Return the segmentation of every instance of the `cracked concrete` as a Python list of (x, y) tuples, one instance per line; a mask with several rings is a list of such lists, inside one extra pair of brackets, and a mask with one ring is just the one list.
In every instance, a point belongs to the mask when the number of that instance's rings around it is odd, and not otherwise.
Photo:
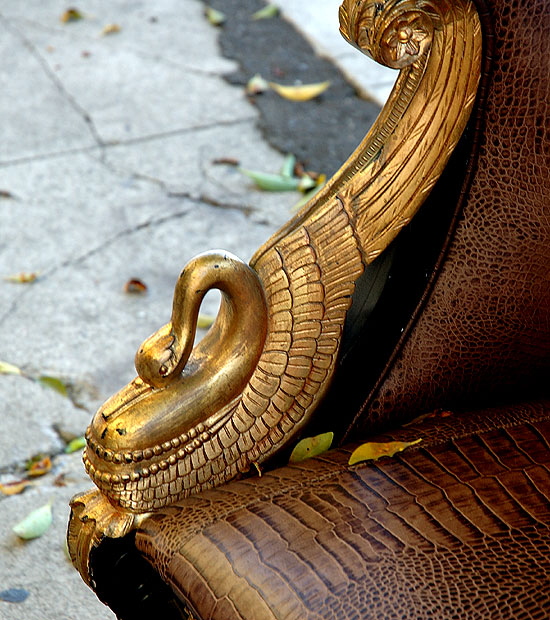
[[(2, 129), (0, 158), (0, 360), (20, 367), (26, 376), (0, 375), (1, 430), (0, 435), (0, 484), (25, 476), (25, 461), (38, 452), (53, 456), (53, 469), (19, 496), (0, 495), (0, 590), (23, 588), (31, 594), (23, 604), (0, 602), (0, 620), (114, 619), (81, 580), (64, 555), (64, 539), (70, 496), (92, 485), (84, 474), (79, 453), (67, 455), (57, 429), (80, 436), (98, 405), (134, 377), (133, 357), (141, 341), (169, 319), (174, 284), (182, 267), (193, 255), (211, 248), (224, 248), (246, 260), (290, 215), (299, 195), (257, 192), (235, 167), (216, 164), (216, 160), (229, 157), (239, 161), (243, 167), (273, 172), (279, 171), (285, 155), (270, 147), (258, 125), (258, 110), (246, 99), (242, 86), (232, 86), (223, 78), (238, 67), (219, 53), (216, 30), (203, 19), (203, 4), (197, 0), (161, 0), (153, 4), (132, 0), (110, 3), (90, 0), (80, 7), (86, 19), (65, 25), (58, 20), (67, 3), (55, 0), (32, 0), (22, 3), (4, 3), (0, 8), (0, 110)], [(40, 539), (21, 543), (12, 532), (12, 526), (33, 509), (50, 501), (54, 509), (53, 527)], [(70, 391), (67, 398), (31, 379), (46, 374), (62, 379)], [(137, 277), (148, 286), (145, 295), (125, 294), (124, 283)], [(23, 272), (38, 274), (36, 281), (26, 284), (7, 281), (4, 277)], [(99, 34), (106, 23), (119, 23), (121, 31), (108, 37)], [(215, 314), (219, 298), (208, 294), (203, 312)]]

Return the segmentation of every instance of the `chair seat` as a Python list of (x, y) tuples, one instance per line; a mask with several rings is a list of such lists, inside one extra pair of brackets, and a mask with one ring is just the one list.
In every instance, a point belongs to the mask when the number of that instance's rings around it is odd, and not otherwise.
[(544, 618), (550, 614), (550, 589), (542, 587), (550, 571), (550, 401), (463, 413), (437, 412), (375, 441), (410, 441), (422, 438), (422, 442), (393, 457), (348, 467), (350, 452), (357, 444), (252, 479), (231, 483), (164, 509), (144, 522), (136, 536), (136, 545), (197, 618), (251, 619), (348, 618)]

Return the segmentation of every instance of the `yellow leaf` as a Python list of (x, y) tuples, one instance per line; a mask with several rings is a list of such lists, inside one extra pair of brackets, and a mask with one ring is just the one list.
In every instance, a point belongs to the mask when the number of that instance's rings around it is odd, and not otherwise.
[(50, 456), (45, 456), (39, 460), (32, 460), (28, 463), (26, 468), (29, 477), (37, 477), (42, 476), (46, 474), (51, 470), (52, 466), (52, 462)]
[(321, 454), (329, 450), (332, 444), (334, 436), (334, 432), (328, 432), (312, 437), (303, 439), (296, 445), (291, 454), (289, 461), (291, 463), (296, 463)]
[(102, 36), (114, 34), (120, 32), (121, 28), (118, 24), (113, 23), (111, 24), (106, 24), (103, 28), (100, 33)]
[(10, 275), (5, 277), (5, 280), (16, 283), (31, 283), (37, 280), (39, 274), (35, 272), (20, 272), (22, 273)]
[(7, 362), (0, 361), (0, 374), (12, 374), (21, 375), (22, 373), (20, 368)]
[(81, 20), (83, 17), (82, 13), (78, 9), (74, 8), (68, 8), (60, 17), (60, 21), (64, 23)]
[(372, 442), (368, 442), (358, 447), (352, 454), (349, 460), (348, 464), (353, 465), (360, 462), (371, 460), (377, 460), (383, 456), (391, 457), (409, 447), (419, 443), (423, 440), (421, 438), (411, 442), (403, 442), (397, 441), (385, 443)]
[(326, 81), (324, 82), (291, 86), (286, 86), (273, 82), (269, 82), (269, 86), (278, 94), (282, 97), (289, 100), (298, 102), (307, 101), (319, 96), (321, 94), (330, 86), (330, 81)]
[(278, 16), (279, 10), (278, 6), (274, 4), (269, 4), (252, 14), (251, 18), (254, 20), (269, 19)]
[(215, 26), (220, 26), (224, 24), (226, 20), (226, 17), (224, 13), (210, 7), (205, 7), (205, 14), (209, 23)]
[(0, 492), (6, 495), (16, 495), (21, 493), (32, 483), (28, 480), (18, 480), (20, 481), (15, 481), (4, 484), (0, 484)]

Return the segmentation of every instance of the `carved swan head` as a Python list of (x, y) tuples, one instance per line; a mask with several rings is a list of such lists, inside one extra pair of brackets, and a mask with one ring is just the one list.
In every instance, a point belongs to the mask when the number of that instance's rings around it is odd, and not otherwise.
[[(101, 491), (114, 504), (130, 512), (146, 512), (229, 480), (272, 455), (303, 428), (328, 387), (335, 368), (341, 336), (357, 278), (409, 222), (440, 175), (465, 126), (475, 97), (480, 71), (481, 43), (478, 17), (470, 2), (388, 0), (384, 2), (345, 0), (341, 14), (342, 30), (347, 39), (381, 62), (402, 69), (394, 91), (369, 134), (328, 185), (256, 253), (249, 266), (224, 251), (200, 255), (187, 264), (176, 285), (171, 322), (145, 341), (136, 355), (137, 378), (105, 403), (95, 416), (87, 432), (86, 468)], [(193, 348), (199, 306), (207, 290), (218, 288), (223, 297), (216, 321), (204, 339)]]

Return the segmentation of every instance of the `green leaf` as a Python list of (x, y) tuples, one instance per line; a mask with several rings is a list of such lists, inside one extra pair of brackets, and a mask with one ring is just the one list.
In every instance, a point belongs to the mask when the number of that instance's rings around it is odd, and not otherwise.
[(300, 183), (300, 179), (292, 177), (290, 178), (278, 174), (266, 173), (239, 168), (240, 172), (252, 179), (259, 188), (268, 191), (294, 191), (298, 190)]
[(205, 7), (205, 14), (210, 24), (216, 26), (220, 26), (224, 24), (226, 20), (226, 15), (222, 12), (217, 10), (210, 7)]
[(65, 447), (65, 453), (70, 454), (77, 451), (82, 450), (86, 445), (86, 440), (84, 436), (82, 436), (71, 440)]
[(20, 368), (7, 362), (0, 361), (0, 374), (12, 374), (21, 375), (22, 373)]
[(19, 537), (25, 540), (33, 539), (42, 536), (52, 524), (52, 513), (51, 502), (45, 505), (32, 511), (21, 521), (12, 528), (14, 533)]
[(352, 454), (349, 460), (348, 464), (353, 465), (360, 462), (371, 460), (377, 460), (383, 456), (391, 457), (409, 447), (419, 443), (423, 440), (421, 438), (411, 442), (403, 442), (397, 441), (385, 443), (377, 442), (367, 442), (358, 447)]
[(297, 463), (312, 457), (317, 456), (329, 450), (332, 444), (334, 436), (334, 432), (328, 432), (312, 437), (303, 439), (296, 445), (291, 454), (289, 461), (291, 463)]
[(263, 8), (255, 12), (251, 17), (254, 20), (267, 19), (275, 17), (279, 14), (279, 7), (274, 4), (268, 4)]
[(68, 394), (66, 385), (58, 378), (45, 375), (37, 377), (37, 381), (44, 386), (54, 390), (66, 397)]
[(294, 171), (296, 164), (296, 157), (292, 154), (288, 154), (286, 157), (280, 172), (280, 176), (287, 178), (295, 178)]

